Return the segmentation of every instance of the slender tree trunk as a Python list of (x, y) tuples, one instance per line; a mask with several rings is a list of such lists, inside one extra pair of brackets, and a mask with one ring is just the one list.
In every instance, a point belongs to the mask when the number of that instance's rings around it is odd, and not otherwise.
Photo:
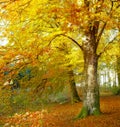
[[(119, 89), (117, 94), (120, 95), (120, 57), (118, 57), (117, 60), (117, 76), (118, 80), (117, 78), (118, 82), (118, 87)], [(119, 48), (120, 50), (120, 47)]]
[(120, 88), (120, 57), (118, 58), (117, 59), (117, 71), (118, 81), (118, 85)]
[(107, 74), (106, 67), (104, 71), (103, 69), (104, 72), (103, 77), (103, 84), (106, 89), (107, 81)]
[(117, 87), (116, 78), (117, 76), (116, 71), (116, 67), (114, 67), (114, 76), (113, 83), (113, 87)]
[(70, 84), (71, 96), (71, 101), (72, 105), (74, 103), (76, 103), (80, 101), (80, 98), (77, 91), (74, 77), (73, 71), (71, 71), (73, 70), (69, 71), (69, 80)]
[(119, 45), (119, 56), (117, 58), (117, 69), (118, 81), (118, 85), (120, 89), (120, 43)]
[(106, 71), (108, 72), (108, 84), (110, 88), (111, 86), (111, 79), (110, 74), (110, 70)]

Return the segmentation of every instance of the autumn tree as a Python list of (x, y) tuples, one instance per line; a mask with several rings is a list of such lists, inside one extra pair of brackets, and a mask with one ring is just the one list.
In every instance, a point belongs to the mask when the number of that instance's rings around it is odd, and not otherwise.
[[(11, 45), (20, 46), (20, 53), (22, 50), (22, 56), (26, 56), (24, 52), (28, 52), (31, 54), (25, 53), (27, 54), (27, 58), (31, 56), (33, 63), (37, 63), (36, 56), (40, 59), (41, 53), (40, 46), (37, 46), (38, 51), (37, 53), (35, 49), (33, 54), (32, 48), (31, 51), (29, 45), (39, 43), (43, 47), (50, 46), (53, 42), (57, 44), (58, 42), (56, 38), (61, 38), (66, 39), (74, 45), (72, 46), (78, 46), (80, 50), (81, 50), (83, 54), (84, 64), (84, 68), (85, 86), (84, 93), (83, 106), (81, 112), (78, 116), (78, 118), (82, 118), (91, 115), (98, 115), (102, 112), (100, 111), (99, 90), (99, 85), (97, 81), (97, 73), (98, 61), (101, 55), (107, 50), (108, 46), (119, 38), (119, 33), (118, 28), (119, 30), (120, 7), (119, 0), (95, 0), (97, 1), (91, 0), (60, 0), (59, 2), (56, 0), (48, 1), (50, 0), (42, 1), (40, 0), (36, 2), (35, 0), (26, 0), (22, 1), (12, 1), (7, 5), (3, 3), (3, 10), (6, 10), (1, 12), (4, 17), (9, 24), (6, 30), (10, 32), (7, 35), (9, 39)], [(106, 35), (110, 30), (117, 30), (118, 32), (112, 36)], [(101, 49), (101, 43), (104, 46)], [(15, 8), (11, 10), (12, 6)], [(103, 38), (106, 36), (106, 39)], [(29, 51), (28, 49), (29, 46)]]
[[(84, 98), (83, 107), (80, 114), (79, 113), (78, 118), (82, 118), (87, 116), (88, 115), (99, 115), (101, 111), (100, 111), (99, 90), (99, 86), (97, 80), (97, 72), (98, 60), (99, 58), (104, 52), (107, 48), (109, 44), (113, 42), (118, 36), (120, 34), (117, 34), (113, 37), (108, 36), (108, 38), (106, 42), (101, 42), (102, 38), (106, 32), (106, 31), (114, 29), (118, 29), (119, 24), (118, 19), (119, 15), (115, 15), (118, 14), (120, 5), (119, 5), (118, 1), (90, 1), (84, 0), (86, 1), (76, 1), (73, 0), (60, 3), (64, 6), (52, 10), (54, 11), (57, 16), (58, 14), (58, 19), (64, 18), (68, 21), (64, 21), (63, 25), (64, 27), (63, 29), (67, 31), (68, 29), (72, 31), (77, 33), (76, 30), (80, 31), (78, 35), (80, 38), (82, 33), (82, 40), (81, 45), (74, 37), (64, 34), (55, 35), (58, 36), (62, 36), (66, 37), (79, 46), (79, 48), (83, 51), (84, 59), (84, 65), (85, 81), (85, 85)], [(103, 51), (98, 51), (100, 43), (105, 43), (105, 48), (104, 46)], [(61, 16), (58, 12), (62, 12)], [(110, 25), (114, 23), (113, 27)]]
[[(82, 58), (80, 60), (80, 55), (79, 55), (80, 53), (82, 57), (82, 55), (79, 51), (80, 50), (76, 50), (76, 48), (72, 48), (72, 46), (70, 42), (66, 42), (65, 43), (66, 39), (60, 39), (64, 41), (62, 43), (61, 41), (59, 45), (59, 41), (57, 45), (55, 42), (55, 46), (53, 43), (53, 46), (52, 45), (51, 43), (51, 46), (54, 47), (57, 49), (53, 51), (56, 53), (54, 54), (57, 54), (55, 58), (53, 59), (57, 59), (59, 56), (60, 61), (58, 60), (59, 63), (63, 63), (62, 64), (58, 64), (59, 67), (62, 68), (64, 67), (64, 72), (67, 73), (69, 82), (68, 85), (69, 83), (71, 98), (71, 102), (74, 103), (81, 101), (81, 100), (78, 94), (77, 89), (75, 78), (75, 74), (76, 75), (74, 71), (77, 67), (78, 69), (79, 64), (81, 64), (81, 68), (79, 68), (79, 74), (82, 69), (83, 69), (82, 60), (81, 60)], [(74, 55), (77, 55), (75, 58)]]
[[(47, 61), (48, 63), (46, 66), (51, 63), (54, 63), (47, 57), (49, 57), (50, 49), (48, 46), (49, 45), (49, 41), (53, 35), (50, 37), (41, 37), (50, 32), (48, 31), (55, 31), (60, 32), (58, 30), (60, 29), (56, 28), (57, 21), (50, 22), (43, 18), (41, 19), (40, 20), (41, 16), (35, 14), (42, 10), (40, 8), (42, 4), (46, 4), (48, 2), (42, 3), (40, 0), (40, 6), (36, 7), (38, 6), (34, 3), (36, 1), (24, 1), (22, 2), (16, 1), (12, 2), (3, 2), (3, 11), (5, 7), (6, 13), (5, 12), (6, 17), (3, 17), (7, 20), (10, 20), (11, 25), (10, 23), (9, 27), (6, 27), (6, 31), (9, 32), (10, 32), (7, 36), (9, 40), (9, 42), (7, 46), (9, 46), (13, 49), (17, 49), (17, 51), (14, 50), (19, 56), (19, 59), (21, 56), (24, 60), (24, 62), (21, 62), (20, 60), (19, 64), (21, 63), (22, 66), (20, 67), (21, 69), (30, 64), (39, 66), (39, 62), (40, 63), (44, 63)], [(70, 83), (71, 93), (72, 102), (76, 102), (80, 101), (76, 88), (75, 83), (74, 75), (72, 71), (73, 71), (73, 68), (71, 68), (70, 72), (68, 69), (69, 85)], [(12, 15), (14, 15), (15, 20), (12, 20), (11, 17), (8, 16), (8, 13)], [(14, 14), (11, 10), (11, 6), (13, 6), (14, 4)], [(26, 17), (27, 13), (30, 16)], [(22, 32), (23, 34), (20, 35), (18, 34)], [(41, 25), (39, 23), (43, 24), (43, 26), (39, 26)], [(60, 56), (59, 53), (61, 52), (58, 52), (58, 56)], [(31, 46), (33, 49), (35, 50), (31, 50)], [(61, 58), (61, 62), (62, 61), (64, 65), (64, 63)], [(72, 60), (68, 60), (66, 63), (68, 62)], [(47, 45), (46, 47), (46, 42), (48, 42)], [(48, 59), (50, 60), (48, 62), (47, 58)], [(43, 65), (41, 64), (40, 64), (41, 67)], [(18, 10), (16, 10), (17, 8), (18, 6)], [(46, 28), (43, 27), (47, 27), (47, 31)], [(49, 27), (53, 26), (52, 27), (52, 28)], [(18, 29), (18, 31), (15, 30)], [(45, 44), (42, 43), (45, 42)], [(44, 57), (41, 56), (45, 55), (44, 56)], [(59, 62), (58, 65), (59, 67)], [(70, 63), (73, 64), (75, 63)], [(19, 13), (18, 11), (19, 9)]]

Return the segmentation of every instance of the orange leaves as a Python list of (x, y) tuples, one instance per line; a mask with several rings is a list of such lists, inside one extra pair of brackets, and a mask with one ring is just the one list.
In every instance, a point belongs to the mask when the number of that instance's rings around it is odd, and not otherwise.
[(40, 111), (32, 112), (27, 112), (24, 114), (18, 114), (16, 113), (13, 117), (9, 118), (8, 119), (6, 122), (6, 124), (4, 124), (4, 127), (8, 127), (12, 126), (15, 127), (19, 126), (24, 127), (28, 126), (33, 127), (40, 127), (44, 125), (42, 125), (43, 123), (43, 119), (45, 114), (47, 114), (47, 110), (42, 109), (44, 110)]
[(43, 53), (40, 55), (49, 54), (51, 52), (51, 48), (49, 47), (44, 47), (41, 52)]
[(51, 69), (47, 72), (47, 73), (43, 75), (43, 79), (46, 78), (50, 78), (55, 76), (55, 71)]

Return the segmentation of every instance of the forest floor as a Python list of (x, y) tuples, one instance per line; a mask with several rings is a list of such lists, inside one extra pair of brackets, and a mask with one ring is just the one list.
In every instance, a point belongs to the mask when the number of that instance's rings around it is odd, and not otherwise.
[(82, 102), (77, 103), (72, 105), (70, 103), (58, 104), (54, 104), (50, 106), (47, 106), (47, 108), (40, 111), (30, 112), (31, 111), (26, 111), (26, 113), (20, 114), (15, 114), (14, 116), (10, 117), (1, 117), (0, 119), (0, 123), (1, 123), (0, 127), (120, 127), (120, 96), (108, 96), (106, 97), (101, 97), (100, 104), (101, 102), (101, 108), (102, 114), (99, 116), (90, 116), (86, 118), (77, 120), (73, 120), (75, 116), (79, 113), (82, 105)]

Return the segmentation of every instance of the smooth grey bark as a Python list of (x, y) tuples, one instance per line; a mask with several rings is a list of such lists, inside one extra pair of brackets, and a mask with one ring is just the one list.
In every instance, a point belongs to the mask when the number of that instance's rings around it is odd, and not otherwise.
[[(84, 54), (85, 68), (84, 66), (85, 70), (85, 85), (83, 106), (81, 111), (79, 115), (78, 114), (78, 118), (82, 118), (87, 116), (88, 115), (98, 115), (100, 114), (100, 110), (99, 95), (99, 86), (97, 82), (97, 70), (98, 58), (95, 52), (94, 51), (94, 46), (93, 49), (90, 51), (89, 51), (85, 49)], [(88, 48), (90, 48), (93, 46), (91, 45), (92, 46)]]

